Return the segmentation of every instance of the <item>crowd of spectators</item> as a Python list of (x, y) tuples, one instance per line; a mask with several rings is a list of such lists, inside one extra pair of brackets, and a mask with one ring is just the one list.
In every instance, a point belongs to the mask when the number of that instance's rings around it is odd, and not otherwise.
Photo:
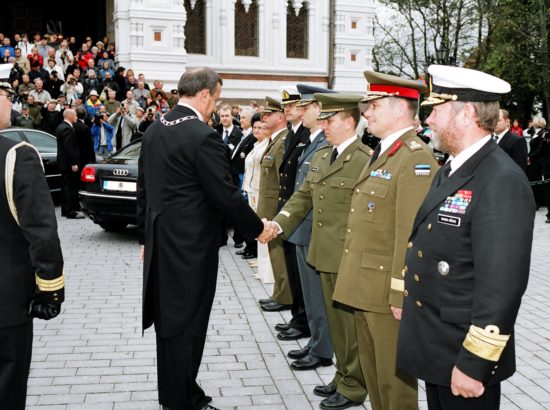
[(105, 129), (98, 134), (112, 134), (113, 141), (109, 145), (109, 153), (121, 147), (144, 131), (152, 121), (171, 109), (178, 101), (176, 89), (166, 92), (161, 81), (155, 80), (150, 86), (142, 72), (136, 75), (132, 69), (119, 66), (115, 61), (115, 44), (106, 37), (94, 43), (91, 37), (87, 37), (80, 43), (74, 36), (66, 37), (62, 34), (33, 34), (31, 39), (27, 33), (17, 33), (10, 37), (0, 32), (0, 64), (13, 64), (9, 80), (16, 92), (13, 103), (12, 116), (12, 126), (38, 129), (52, 133), (63, 119), (62, 113), (64, 109), (84, 107), (88, 116), (83, 120), (92, 130), (99, 127)]

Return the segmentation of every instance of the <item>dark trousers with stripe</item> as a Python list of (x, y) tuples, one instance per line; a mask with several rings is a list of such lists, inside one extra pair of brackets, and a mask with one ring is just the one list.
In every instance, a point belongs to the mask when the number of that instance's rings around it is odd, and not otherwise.
[(292, 243), (283, 240), (283, 248), (285, 261), (293, 303), (291, 308), (292, 318), (290, 322), (291, 326), (296, 329), (305, 332), (309, 332), (308, 320), (306, 313), (304, 299), (300, 279), (300, 274), (297, 261), (296, 246)]
[(27, 389), (27, 382), (29, 374), (32, 352), (33, 327), (32, 320), (22, 325), (0, 328), (0, 409), (21, 410), (25, 409)]

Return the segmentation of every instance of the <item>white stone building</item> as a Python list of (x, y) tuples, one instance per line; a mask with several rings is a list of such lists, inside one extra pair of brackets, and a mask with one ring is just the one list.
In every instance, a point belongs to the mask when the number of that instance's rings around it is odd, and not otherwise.
[(186, 67), (208, 66), (220, 73), (224, 80), (222, 97), (226, 99), (261, 99), (266, 95), (275, 95), (280, 86), (288, 84), (308, 83), (331, 88), (339, 91), (364, 92), (367, 86), (362, 72), (371, 66), (371, 52), (374, 44), (373, 27), (375, 9), (374, 0), (115, 0), (107, 0), (107, 31), (117, 44), (117, 60), (123, 66), (145, 74), (147, 80), (158, 79), (165, 81), (165, 88), (172, 88)]

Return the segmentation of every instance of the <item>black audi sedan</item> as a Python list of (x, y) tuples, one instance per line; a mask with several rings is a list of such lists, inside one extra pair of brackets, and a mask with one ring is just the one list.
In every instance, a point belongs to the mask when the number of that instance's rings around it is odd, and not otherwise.
[(137, 139), (100, 163), (86, 165), (81, 172), (81, 184), (79, 192), (79, 201), (83, 213), (105, 230), (112, 232), (120, 231), (126, 228), (128, 224), (136, 224), (136, 189), (138, 173), (138, 162), (141, 146), (141, 139)]
[(50, 191), (55, 198), (60, 195), (62, 184), (62, 176), (57, 166), (57, 142), (56, 137), (44, 131), (24, 128), (15, 128), (0, 129), (0, 135), (17, 142), (27, 142), (33, 145), (37, 150), (43, 162), (45, 173)]

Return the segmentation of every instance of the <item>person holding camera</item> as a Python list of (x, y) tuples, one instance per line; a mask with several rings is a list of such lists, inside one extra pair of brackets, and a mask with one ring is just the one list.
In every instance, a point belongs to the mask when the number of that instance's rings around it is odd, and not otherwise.
[(131, 140), (132, 136), (135, 132), (137, 127), (137, 122), (134, 117), (129, 111), (124, 101), (119, 108), (117, 108), (115, 113), (108, 118), (108, 123), (114, 127), (115, 145), (116, 148), (120, 148), (128, 144)]
[(57, 99), (61, 93), (60, 88), (61, 90), (61, 86), (65, 83), (59, 77), (58, 73), (56, 70), (52, 70), (50, 76), (49, 80), (45, 83), (44, 88), (50, 94), (53, 99)]
[(77, 81), (73, 74), (69, 74), (65, 83), (60, 87), (60, 91), (66, 95), (66, 101), (72, 105), (76, 99), (81, 98), (84, 90), (83, 84)]
[(56, 63), (55, 59), (52, 58), (48, 59), (47, 64), (44, 68), (48, 73), (51, 77), (51, 74), (55, 71), (60, 80), (64, 82), (65, 78), (63, 68), (59, 65)]
[(145, 132), (150, 125), (156, 120), (156, 108), (155, 106), (151, 106), (147, 108), (146, 115), (143, 121), (139, 124), (138, 131), (142, 133), (146, 133)]
[(93, 124), (91, 130), (94, 140), (94, 150), (96, 153), (104, 158), (108, 157), (114, 150), (113, 147), (113, 134), (114, 128), (108, 121), (108, 117), (106, 113), (95, 113)]
[(59, 48), (55, 54), (56, 60), (61, 61), (63, 72), (66, 72), (67, 68), (74, 62), (74, 56), (70, 49), (69, 49), (67, 40), (65, 38), (61, 43)]
[[(0, 365), (0, 402), (5, 409), (25, 409), (27, 385), (32, 353), (33, 327), (33, 318), (49, 320), (57, 316), (64, 298), (63, 258), (57, 230), (57, 224), (54, 207), (38, 153), (30, 144), (18, 142), (0, 136), (0, 180), (7, 184), (0, 194), (0, 277), (2, 284), (0, 291), (0, 350), (2, 354)], [(7, 80), (10, 67), (0, 67), (0, 130), (10, 127), (11, 101), (14, 92)]]

